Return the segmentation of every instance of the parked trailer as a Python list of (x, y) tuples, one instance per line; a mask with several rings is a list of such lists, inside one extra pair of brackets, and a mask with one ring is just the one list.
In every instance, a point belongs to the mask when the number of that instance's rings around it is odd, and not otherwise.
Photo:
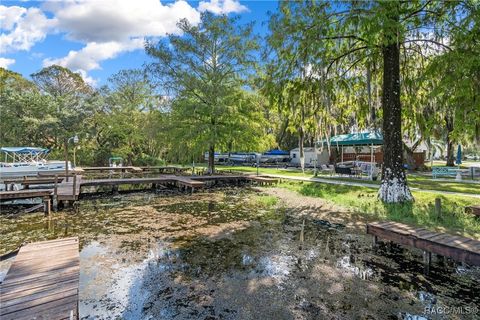
[[(227, 163), (229, 159), (229, 157), (228, 153), (215, 153), (214, 156), (214, 162), (217, 163)], [(205, 152), (204, 158), (208, 163), (209, 159), (209, 153), (207, 152)]]
[(229, 157), (229, 161), (227, 161), (231, 164), (255, 164), (257, 161), (257, 154), (255, 153), (231, 153)]
[(290, 154), (288, 151), (278, 150), (271, 150), (261, 155), (260, 159), (260, 163), (263, 164), (273, 164), (286, 163), (290, 162)]

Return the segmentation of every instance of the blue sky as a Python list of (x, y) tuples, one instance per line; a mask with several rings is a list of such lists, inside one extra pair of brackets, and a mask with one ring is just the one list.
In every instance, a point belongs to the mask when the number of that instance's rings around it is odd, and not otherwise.
[(239, 14), (241, 23), (255, 21), (255, 33), (264, 37), (267, 31), (268, 11), (276, 11), (278, 5), (277, 1), (204, 0), (200, 1), (120, 0), (78, 0), (70, 2), (54, 1), (41, 2), (37, 1), (4, 1), (0, 1), (0, 66), (22, 74), (26, 77), (42, 68), (51, 64), (59, 64), (81, 73), (85, 80), (95, 86), (104, 85), (109, 76), (122, 69), (141, 67), (148, 59), (142, 47), (143, 39), (147, 37), (162, 37), (176, 31), (175, 22), (184, 17), (194, 23), (198, 23), (200, 12), (210, 11), (216, 14)]

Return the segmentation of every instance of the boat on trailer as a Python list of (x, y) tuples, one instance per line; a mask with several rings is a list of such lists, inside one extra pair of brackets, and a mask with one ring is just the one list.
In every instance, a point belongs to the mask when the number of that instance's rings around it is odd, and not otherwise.
[[(30, 147), (2, 147), (0, 150), (4, 155), (4, 162), (0, 162), (0, 179), (16, 177), (32, 176), (36, 176), (42, 173), (46, 173), (55, 174), (65, 172), (65, 161), (49, 160), (46, 159), (50, 151), (49, 149)], [(70, 162), (68, 162), (69, 170), (72, 170)]]

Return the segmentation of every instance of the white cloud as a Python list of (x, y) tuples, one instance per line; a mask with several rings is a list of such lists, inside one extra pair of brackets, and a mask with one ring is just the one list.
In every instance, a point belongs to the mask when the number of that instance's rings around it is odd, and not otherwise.
[(94, 79), (93, 77), (88, 76), (86, 71), (80, 69), (75, 71), (76, 72), (80, 73), (80, 74), (85, 82), (86, 83), (93, 87), (97, 87), (96, 86), (98, 82), (98, 79)]
[[(40, 8), (25, 8), (17, 6), (6, 7), (0, 5), (0, 23), (2, 30), (9, 32), (0, 34), (0, 53), (23, 50), (29, 50), (35, 43), (43, 40), (48, 32), (65, 34), (67, 39), (85, 44), (80, 50), (72, 50), (66, 56), (57, 58), (51, 57), (43, 60), (43, 66), (55, 64), (67, 67), (82, 74), (85, 79), (94, 83), (95, 79), (89, 78), (86, 73), (91, 70), (100, 69), (100, 63), (105, 60), (114, 58), (123, 53), (143, 48), (143, 42), (145, 37), (163, 37), (170, 33), (179, 33), (177, 22), (181, 19), (186, 19), (194, 25), (199, 23), (201, 12), (208, 11), (218, 14), (238, 13), (248, 10), (245, 6), (241, 5), (238, 0), (220, 0), (200, 1), (198, 8), (194, 8), (184, 0), (179, 0), (172, 3), (162, 4), (160, 0), (71, 0), (67, 1), (48, 1), (43, 3)], [(53, 19), (48, 19), (44, 12), (52, 13)]]
[(186, 2), (182, 0), (166, 5), (157, 0), (144, 0), (128, 1), (116, 0), (94, 1), (83, 0), (74, 2), (60, 3), (47, 3), (44, 8), (52, 12), (58, 22), (57, 27), (60, 32), (66, 32), (68, 39), (86, 43), (85, 47), (77, 51), (71, 51), (64, 58), (50, 58), (43, 61), (45, 66), (57, 64), (76, 70), (88, 71), (100, 68), (100, 61), (114, 58), (122, 53), (143, 48), (144, 37), (160, 37), (165, 36), (169, 33), (178, 33), (177, 22), (184, 18), (195, 24), (200, 23), (200, 13)]
[(0, 53), (28, 50), (37, 42), (42, 41), (46, 36), (48, 32), (56, 23), (56, 19), (48, 19), (40, 9), (32, 7), (28, 9), (16, 6), (7, 7), (0, 5), (0, 24), (2, 31), (7, 31), (0, 34)]
[(100, 68), (99, 62), (107, 59), (111, 59), (117, 57), (121, 53), (143, 48), (143, 39), (134, 39), (122, 42), (113, 41), (100, 43), (94, 42), (89, 42), (83, 49), (76, 51), (70, 51), (66, 57), (55, 59), (48, 58), (43, 61), (44, 66), (55, 64), (63, 66), (73, 70), (83, 70), (88, 71)]
[(14, 59), (4, 58), (0, 57), (0, 67), (3, 68), (8, 69), (8, 68), (10, 65), (15, 63), (15, 61)]
[(199, 4), (198, 9), (200, 12), (209, 11), (215, 14), (219, 14), (240, 13), (248, 10), (247, 6), (242, 5), (236, 0), (211, 0), (209, 1), (201, 1)]
[(100, 42), (123, 41), (133, 37), (158, 36), (164, 36), (168, 33), (178, 33), (177, 22), (184, 17), (194, 24), (200, 22), (200, 13), (186, 2), (182, 0), (166, 5), (157, 0), (137, 0), (133, 1), (115, 0), (89, 1), (82, 0), (60, 5), (51, 6), (51, 10), (58, 20), (58, 28), (67, 32), (68, 39), (84, 42)]

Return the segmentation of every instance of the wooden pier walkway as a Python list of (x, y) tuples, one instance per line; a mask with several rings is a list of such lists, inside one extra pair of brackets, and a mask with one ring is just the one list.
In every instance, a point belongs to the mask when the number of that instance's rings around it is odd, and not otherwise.
[(79, 264), (79, 244), (78, 237), (32, 243), (23, 246), (18, 253), (7, 274), (0, 286), (1, 297), (0, 302), (0, 319), (4, 320), (17, 319), (78, 319), (78, 310)]
[[(57, 180), (59, 176), (48, 179), (38, 180), (36, 184), (53, 184), (53, 188), (45, 189), (26, 189), (15, 191), (0, 192), (0, 200), (10, 200), (41, 197), (54, 199), (54, 209), (58, 203), (68, 201), (77, 201), (82, 191), (81, 188), (91, 186), (112, 186), (113, 191), (118, 191), (118, 186), (123, 185), (129, 185), (150, 184), (154, 187), (159, 184), (168, 185), (173, 185), (183, 189), (189, 189), (193, 192), (194, 190), (202, 188), (209, 184), (220, 182), (236, 183), (248, 181), (255, 181), (261, 184), (266, 184), (275, 183), (278, 179), (264, 177), (241, 175), (203, 175), (189, 176), (167, 175), (160, 175), (156, 177), (109, 178), (95, 179), (84, 179), (82, 175), (75, 175), (67, 179)], [(100, 167), (101, 171), (105, 168)]]
[(77, 168), (83, 172), (92, 171), (101, 171), (99, 172), (106, 171), (112, 171), (131, 172), (139, 172), (143, 171), (140, 167), (130, 166), (120, 166), (116, 167), (83, 167)]
[(65, 180), (57, 185), (57, 192), (56, 196), (58, 201), (74, 201), (78, 200), (81, 191), (82, 177), (80, 174), (68, 179), (68, 181)]
[(374, 235), (374, 241), (379, 237), (399, 244), (409, 246), (423, 250), (426, 263), (430, 264), (431, 252), (454, 260), (472, 265), (480, 266), (480, 241), (474, 239), (442, 233), (433, 232), (422, 228), (418, 228), (395, 222), (377, 222), (367, 224), (367, 233)]
[(248, 175), (247, 179), (258, 184), (263, 185), (270, 185), (278, 183), (278, 179), (269, 177), (259, 176), (251, 176), (253, 175), (249, 176)]
[(17, 179), (10, 179), (2, 181), (3, 185), (4, 183), (5, 191), (9, 191), (9, 186), (13, 184), (19, 184), (23, 186), (28, 189), (30, 185), (37, 185), (54, 184), (55, 182), (59, 183), (63, 181), (64, 177), (56, 177), (58, 178), (52, 177), (23, 177), (25, 178)]
[(25, 199), (42, 197), (42, 198), (46, 197), (50, 197), (52, 193), (52, 189), (21, 189), (23, 190), (10, 191), (6, 191), (0, 192), (0, 201), (14, 200), (19, 199)]

